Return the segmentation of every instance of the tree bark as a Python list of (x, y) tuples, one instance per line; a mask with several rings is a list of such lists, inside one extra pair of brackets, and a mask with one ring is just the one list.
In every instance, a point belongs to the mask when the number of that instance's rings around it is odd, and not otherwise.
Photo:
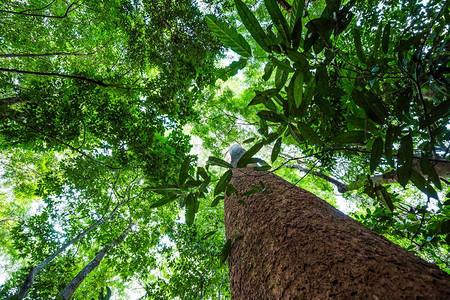
[[(248, 197), (237, 197), (233, 195), (225, 198), (225, 223), (227, 239), (232, 239), (232, 248), (228, 258), (231, 294), (232, 299), (326, 299), (330, 298), (349, 299), (450, 299), (450, 276), (434, 265), (426, 262), (340, 212), (323, 200), (271, 173), (254, 171), (251, 167), (241, 169), (234, 169), (232, 183), (240, 194), (250, 189), (250, 185), (259, 185), (260, 181), (264, 183), (265, 189)], [(247, 205), (240, 204), (237, 200), (243, 200)]]

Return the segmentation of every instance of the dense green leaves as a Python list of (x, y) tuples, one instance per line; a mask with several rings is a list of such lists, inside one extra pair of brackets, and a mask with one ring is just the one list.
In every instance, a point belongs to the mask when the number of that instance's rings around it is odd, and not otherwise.
[[(277, 174), (336, 204), (332, 184), (342, 193), (359, 221), (445, 268), (449, 240), (448, 155), (448, 18), (442, 1), (431, 0), (426, 3), (357, 1), (289, 1), (290, 12), (277, 1), (252, 2), (234, 1), (237, 6), (207, 0), (200, 9), (190, 1), (181, 0), (172, 6), (163, 1), (118, 2), (89, 0), (78, 3), (30, 1), (0, 2), (2, 48), (0, 78), (0, 145), (0, 173), (4, 189), (0, 195), (0, 251), (11, 271), (0, 293), (6, 299), (19, 289), (29, 270), (93, 224), (97, 227), (59, 255), (38, 274), (28, 296), (33, 299), (52, 299), (100, 249), (116, 239), (131, 220), (138, 223), (131, 238), (105, 256), (105, 260), (81, 285), (74, 298), (98, 298), (100, 289), (109, 286), (115, 296), (127, 298), (125, 286), (131, 281), (143, 283), (142, 296), (187, 299), (228, 297), (227, 277), (217, 263), (224, 240), (222, 199), (231, 195), (246, 209), (246, 196), (257, 195), (266, 188), (256, 184), (240, 195), (230, 183), (232, 166), (221, 158), (230, 142), (255, 143), (243, 158), (240, 167), (253, 163), (258, 170), (276, 170)], [(241, 57), (221, 60), (228, 52), (219, 53), (218, 39)], [(190, 168), (189, 162), (195, 163), (195, 154), (201, 163), (205, 155), (210, 156), (206, 167)], [(201, 138), (190, 146), (187, 133)], [(99, 227), (95, 222), (108, 219)], [(370, 169), (371, 177), (363, 180)], [(212, 13), (204, 18), (202, 11)]]

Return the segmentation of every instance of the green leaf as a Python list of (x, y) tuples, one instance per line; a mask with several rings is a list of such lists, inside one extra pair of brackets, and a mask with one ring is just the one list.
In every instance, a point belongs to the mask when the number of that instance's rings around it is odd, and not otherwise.
[(265, 5), (268, 11), (270, 16), (278, 31), (283, 38), (286, 45), (287, 46), (289, 47), (290, 45), (291, 38), (288, 26), (284, 17), (276, 1), (277, 0), (264, 0)]
[(285, 84), (288, 76), (288, 72), (283, 69), (284, 68), (278, 67), (277, 66), (275, 77), (275, 85), (278, 90), (280, 90)]
[(412, 137), (410, 133), (402, 138), (398, 154), (398, 160), (399, 166), (397, 170), (398, 178), (399, 183), (404, 187), (405, 187), (409, 180), (411, 176), (412, 169), (413, 155), (413, 146)]
[(385, 152), (386, 158), (388, 162), (391, 166), (394, 166), (394, 162), (392, 158), (392, 154), (393, 144), (395, 140), (395, 131), (393, 127), (391, 126), (389, 126), (386, 133), (385, 142)]
[(198, 187), (202, 184), (202, 181), (200, 180), (196, 180), (190, 176), (189, 175), (189, 179), (186, 181), (185, 186), (185, 187), (189, 188)]
[(382, 49), (385, 54), (387, 54), (389, 49), (390, 31), (390, 23), (387, 23), (385, 27), (383, 32), (382, 41)]
[(185, 182), (188, 176), (188, 174), (190, 163), (190, 158), (188, 157), (186, 157), (183, 162), (180, 170), (179, 179), (179, 185), (182, 186)]
[(289, 129), (289, 133), (291, 134), (295, 141), (296, 141), (300, 144), (304, 142), (301, 138), (301, 135), (297, 128), (293, 125), (291, 124), (288, 125)]
[(189, 194), (186, 198), (186, 208), (185, 213), (186, 223), (189, 227), (190, 226), (193, 224), (195, 217), (196, 213), (198, 212), (199, 204), (198, 200), (193, 194)]
[[(224, 191), (230, 181), (232, 177), (232, 170), (227, 170), (222, 176), (216, 186), (214, 190), (214, 196), (215, 196)], [(242, 159), (242, 158), (239, 161), (239, 163)]]
[(430, 125), (437, 121), (445, 116), (448, 116), (450, 113), (450, 100), (448, 100), (441, 103), (436, 107), (435, 107), (430, 111), (429, 116), (426, 116), (426, 118), (422, 120), (420, 120), (420, 128), (425, 128)]
[(343, 132), (345, 133), (340, 134), (333, 139), (334, 142), (339, 143), (345, 144), (358, 143), (364, 143), (366, 134), (365, 131), (360, 131), (354, 130), (356, 131)]
[(204, 179), (208, 179), (210, 178), (207, 173), (205, 169), (202, 167), (198, 167), (197, 170), (197, 174), (201, 176)]
[(397, 106), (399, 108), (401, 112), (404, 112), (409, 113), (410, 105), (410, 103), (413, 97), (413, 92), (411, 88), (409, 87), (404, 90), (398, 95)]
[(414, 170), (411, 170), (411, 180), (416, 187), (423, 192), (426, 193), (426, 187), (427, 183), (425, 178), (420, 174)]
[(278, 138), (280, 134), (277, 132), (271, 132), (269, 135), (265, 136), (262, 142), (265, 146), (266, 145), (270, 144)]
[(255, 90), (255, 96), (248, 105), (249, 106), (260, 104), (264, 104), (267, 108), (267, 101), (271, 100), (270, 98), (278, 93), (278, 90), (276, 89), (268, 89), (270, 90), (262, 91), (263, 92)]
[(304, 73), (302, 72), (297, 72), (293, 77), (294, 83), (293, 90), (293, 94), (296, 107), (298, 108), (301, 104), (303, 100), (303, 93), (304, 77)]
[(203, 237), (200, 239), (205, 240), (207, 239), (213, 235), (218, 231), (216, 230), (212, 230), (214, 231), (211, 231), (202, 236)]
[(320, 65), (316, 70), (316, 78), (318, 90), (319, 94), (325, 97), (327, 96), (329, 87), (329, 79), (327, 70), (325, 65)]
[(236, 189), (233, 184), (228, 184), (226, 188), (225, 194), (227, 195), (225, 196), (229, 196), (233, 194), (236, 196), (238, 196), (238, 193)]
[(293, 49), (297, 49), (299, 46), (301, 40), (302, 32), (302, 19), (304, 8), (305, 1), (303, 0), (294, 0), (293, 4), (292, 5), (290, 16), (290, 22), (292, 30), (292, 45)]
[(389, 113), (380, 98), (376, 95), (371, 92), (366, 90), (360, 91), (355, 88), (352, 92), (352, 98), (356, 104), (360, 107), (366, 112), (367, 116), (375, 122), (379, 124), (384, 124)]
[(438, 196), (435, 190), (429, 185), (424, 177), (413, 169), (412, 171), (411, 169), (411, 176), (410, 178), (413, 184), (420, 190), (429, 196), (438, 199)]
[(303, 16), (305, 1), (306, 0), (294, 0), (291, 7), (290, 18), (290, 22), (291, 28), (295, 28), (295, 25), (299, 19), (301, 20)]
[(163, 198), (154, 203), (149, 207), (150, 209), (162, 206), (173, 201), (177, 199), (180, 195), (174, 195), (172, 196)]
[(251, 35), (258, 44), (263, 49), (267, 52), (271, 52), (266, 43), (268, 39), (264, 31), (261, 27), (254, 15), (248, 8), (241, 0), (235, 0), (236, 7), (239, 15), (244, 25), (247, 29)]
[(362, 46), (361, 38), (359, 29), (356, 29), (356, 27), (353, 31), (354, 42), (355, 44), (357, 56), (361, 62), (365, 63), (366, 61), (366, 59)]
[(232, 168), (232, 165), (229, 163), (221, 159), (214, 157), (210, 156), (208, 159), (207, 164), (209, 165), (213, 165), (228, 168)]
[(248, 150), (247, 150), (238, 162), (238, 167), (246, 167), (249, 163), (252, 157), (262, 148), (264, 144), (262, 143), (257, 143), (253, 146)]
[(228, 239), (225, 244), (221, 252), (220, 257), (220, 264), (222, 265), (227, 259), (231, 249), (232, 244), (230, 239)]
[(376, 186), (375, 189), (375, 193), (377, 197), (378, 200), (387, 208), (392, 212), (393, 212), (394, 208), (391, 198), (389, 194), (384, 186)]
[(308, 141), (314, 144), (318, 145), (322, 144), (321, 143), (320, 137), (317, 134), (310, 126), (303, 122), (299, 122), (298, 121), (297, 126), (301, 135)]
[(166, 185), (168, 186), (150, 187), (145, 189), (152, 191), (162, 194), (173, 193), (177, 193), (181, 192), (181, 190), (178, 186), (172, 185)]
[[(252, 188), (252, 189), (248, 191), (243, 193), (241, 196), (246, 197), (248, 197), (260, 191), (258, 188), (254, 189), (256, 188)], [(245, 201), (244, 204), (245, 205), (246, 205)]]
[(295, 70), (290, 64), (288, 60), (281, 61), (277, 59), (274, 57), (272, 57), (270, 61), (276, 66), (279, 68), (281, 68), (286, 72), (288, 73), (295, 72)]
[(377, 32), (375, 37), (373, 50), (375, 58), (376, 57), (378, 57), (378, 51), (380, 47), (380, 43), (383, 30), (382, 22), (380, 22), (378, 26)]
[(414, 46), (413, 48), (417, 49), (417, 48), (421, 42), (422, 39), (426, 33), (426, 31), (423, 31), (411, 37), (406, 40), (401, 40), (398, 44), (394, 50), (396, 52), (405, 51), (403, 50), (408, 50), (412, 47), (410, 46)]
[(248, 140), (247, 138), (244, 142), (243, 140), (243, 144), (251, 143), (257, 138), (250, 138)]
[(442, 186), (438, 175), (433, 165), (428, 159), (425, 154), (422, 154), (420, 161), (420, 163), (421, 169), (424, 174), (428, 175), (430, 179), (439, 190), (441, 190)]
[(272, 51), (274, 51), (277, 53), (281, 53), (281, 48), (277, 45), (280, 44), (284, 41), (283, 40), (280, 36), (275, 36), (274, 32), (272, 30), (273, 24), (271, 24), (266, 28), (268, 38), (269, 40), (268, 42)]
[(264, 75), (262, 77), (264, 81), (267, 81), (271, 76), (275, 67), (272, 61), (268, 61), (265, 66), (264, 71)]
[(220, 200), (224, 199), (224, 196), (222, 195), (217, 196), (211, 203), (210, 206), (212, 207), (216, 207), (220, 201)]
[(329, 31), (333, 30), (335, 25), (334, 21), (326, 18), (317, 18), (309, 21), (305, 26), (310, 30), (313, 32), (317, 32), (321, 34), (322, 35), (326, 35)]
[(371, 151), (370, 168), (370, 172), (373, 174), (381, 159), (381, 158), (383, 151), (383, 140), (379, 137), (377, 137), (374, 142), (373, 142)]
[(238, 33), (235, 28), (230, 28), (227, 24), (223, 22), (218, 20), (216, 16), (210, 14), (205, 16), (206, 23), (215, 36), (216, 36), (223, 42), (225, 46), (230, 47), (234, 51), (240, 55), (244, 57), (251, 57), (252, 55), (251, 49), (248, 43), (241, 34)]
[(263, 111), (259, 111), (257, 114), (261, 119), (266, 120), (272, 122), (279, 123), (283, 121), (284, 119), (283, 115), (279, 114), (276, 113), (272, 111), (262, 110)]
[(356, 1), (350, 1), (337, 13), (336, 18), (337, 16), (337, 22), (335, 32), (335, 37), (336, 37), (344, 31), (352, 21), (354, 14), (350, 11), (354, 5)]
[(239, 61), (235, 61), (231, 63), (228, 67), (223, 68), (216, 71), (215, 76), (216, 78), (220, 78), (221, 80), (226, 81), (227, 79), (236, 75), (239, 70), (244, 68), (245, 67), (247, 63), (247, 59), (240, 58)]
[(334, 12), (338, 11), (341, 3), (341, 0), (326, 0), (327, 7), (332, 11)]
[(272, 150), (271, 157), (271, 161), (274, 162), (277, 158), (279, 154), (281, 149), (282, 139), (283, 138), (278, 138)]

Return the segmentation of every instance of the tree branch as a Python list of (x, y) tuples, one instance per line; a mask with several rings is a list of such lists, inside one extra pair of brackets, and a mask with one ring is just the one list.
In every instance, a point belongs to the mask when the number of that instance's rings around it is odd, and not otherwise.
[(22, 70), (12, 69), (0, 68), (0, 72), (9, 72), (23, 74), (30, 74), (44, 76), (52, 76), (72, 79), (79, 80), (95, 84), (100, 86), (107, 87), (112, 86), (101, 81), (81, 76), (69, 75), (51, 72), (47, 73), (48, 72), (38, 72)]
[(57, 256), (61, 253), (68, 247), (76, 242), (81, 239), (92, 230), (106, 222), (114, 216), (117, 211), (122, 205), (126, 204), (126, 202), (121, 203), (117, 204), (113, 211), (105, 218), (103, 216), (92, 225), (79, 234), (71, 240), (65, 243), (58, 249), (54, 253), (50, 255), (42, 262), (38, 266), (32, 267), (16, 297), (18, 299), (23, 299), (27, 294), (33, 285), (35, 276)]
[(77, 4), (79, 2), (73, 2), (68, 6), (64, 15), (62, 16), (45, 15), (39, 14), (25, 13), (25, 11), (21, 12), (10, 11), (6, 10), (0, 10), (0, 13), (6, 13), (24, 16), (35, 17), (49, 18), (60, 19), (66, 18), (68, 16), (69, 12), (73, 11), (76, 8), (72, 9), (71, 10), (72, 6), (73, 6)]
[(121, 244), (125, 239), (128, 235), (132, 228), (136, 223), (130, 223), (128, 227), (124, 231), (115, 241), (107, 245), (97, 253), (93, 259), (74, 277), (64, 289), (59, 296), (63, 299), (66, 300), (70, 299), (78, 287), (84, 280), (101, 262), (107, 252), (111, 249)]
[(286, 164), (286, 167), (300, 170), (300, 171), (308, 173), (321, 178), (335, 185), (340, 193), (344, 193), (350, 190), (349, 186), (348, 185), (337, 180), (331, 177), (321, 173), (315, 171), (311, 171), (311, 170), (298, 165), (290, 164)]

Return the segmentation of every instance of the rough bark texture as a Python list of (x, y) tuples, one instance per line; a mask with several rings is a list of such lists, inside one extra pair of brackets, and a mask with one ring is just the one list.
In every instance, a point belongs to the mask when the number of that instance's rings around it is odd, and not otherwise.
[[(345, 215), (318, 197), (270, 173), (257, 172), (249, 168), (234, 170), (232, 182), (240, 193), (251, 189), (250, 184), (258, 185), (261, 180), (265, 185), (265, 190), (248, 197), (237, 198), (233, 195), (225, 199), (225, 222), (227, 239), (232, 239), (232, 248), (228, 258), (232, 299), (402, 299), (450, 299), (450, 276), (442, 271), (435, 265), (428, 263), (391, 242)], [(240, 204), (236, 200), (244, 200), (247, 205)]]

